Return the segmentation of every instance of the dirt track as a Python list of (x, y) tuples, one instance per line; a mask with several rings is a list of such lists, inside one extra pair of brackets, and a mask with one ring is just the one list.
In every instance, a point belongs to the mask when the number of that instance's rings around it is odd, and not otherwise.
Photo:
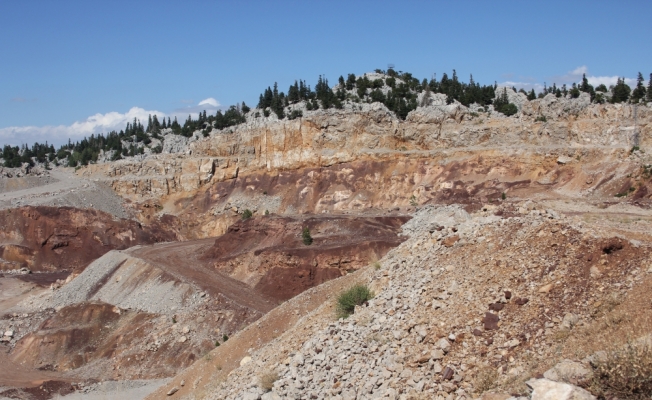
[(170, 274), (184, 281), (189, 281), (201, 288), (212, 296), (223, 295), (243, 306), (265, 313), (269, 311), (277, 305), (273, 299), (266, 297), (250, 288), (246, 284), (208, 267), (207, 262), (199, 260), (199, 256), (214, 244), (215, 238), (208, 238), (194, 241), (168, 243), (128, 250), (127, 253), (153, 263)]
[(30, 368), (26, 368), (11, 361), (5, 352), (3, 347), (0, 347), (0, 374), (2, 377), (0, 384), (4, 386), (15, 387), (30, 387), (39, 385), (48, 380), (62, 380), (60, 373), (34, 370)]

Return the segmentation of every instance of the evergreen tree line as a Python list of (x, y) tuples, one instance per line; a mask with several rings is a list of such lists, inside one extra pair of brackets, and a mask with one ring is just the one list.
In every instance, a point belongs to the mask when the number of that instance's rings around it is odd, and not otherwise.
[[(165, 129), (171, 129), (172, 133), (189, 137), (198, 129), (202, 129), (203, 133), (206, 137), (213, 128), (222, 129), (246, 122), (245, 114), (251, 109), (244, 102), (231, 107), (224, 112), (218, 110), (215, 115), (207, 115), (206, 111), (200, 114), (196, 120), (189, 115), (183, 126), (176, 119), (166, 118), (159, 119), (157, 115), (149, 115), (146, 127), (136, 118), (131, 122), (127, 123), (125, 129), (118, 132), (112, 131), (107, 134), (92, 135), (76, 142), (69, 141), (56, 150), (53, 145), (36, 143), (31, 147), (26, 145), (18, 146), (4, 145), (2, 152), (5, 167), (20, 167), (24, 162), (33, 167), (36, 161), (43, 164), (48, 168), (50, 163), (75, 167), (88, 164), (97, 161), (102, 152), (114, 151), (111, 160), (115, 161), (126, 157), (144, 153), (144, 145), (151, 144), (152, 138), (161, 139), (160, 133)], [(158, 145), (151, 150), (159, 154), (162, 150), (162, 146)]]
[[(284, 92), (279, 92), (277, 82), (272, 88), (268, 87), (259, 97), (258, 108), (263, 109), (265, 116), (269, 115), (268, 109), (275, 113), (280, 119), (285, 117), (285, 107), (301, 101), (307, 101), (306, 108), (310, 110), (322, 108), (327, 109), (333, 107), (342, 109), (344, 100), (356, 102), (381, 102), (401, 119), (405, 119), (408, 113), (418, 107), (418, 94), (426, 90), (425, 99), (429, 98), (431, 93), (446, 93), (448, 105), (456, 100), (467, 106), (474, 102), (484, 106), (491, 104), (495, 95), (495, 86), (483, 86), (476, 83), (471, 75), (470, 83), (460, 82), (454, 69), (451, 79), (445, 72), (439, 82), (435, 77), (429, 81), (425, 79), (420, 81), (407, 72), (398, 72), (393, 69), (386, 71), (376, 69), (377, 73), (385, 74), (388, 78), (371, 80), (366, 76), (357, 77), (353, 74), (348, 74), (346, 79), (341, 75), (338, 80), (337, 90), (333, 91), (325, 77), (319, 76), (314, 92), (303, 80), (296, 81), (289, 87), (287, 96)], [(388, 85), (389, 90), (381, 90)]]
[(34, 167), (34, 159), (41, 163), (46, 163), (55, 159), (55, 150), (53, 145), (48, 145), (47, 142), (44, 144), (35, 143), (31, 148), (25, 144), (19, 147), (17, 146), (14, 147), (6, 145), (3, 147), (2, 156), (4, 160), (4, 166), (12, 168), (21, 167), (24, 162)]
[[(257, 108), (262, 109), (265, 116), (269, 116), (268, 108), (277, 115), (279, 119), (285, 118), (285, 107), (303, 101), (307, 101), (306, 108), (309, 110), (315, 110), (321, 108), (327, 109), (334, 107), (339, 109), (343, 108), (342, 100), (344, 100), (343, 91), (339, 92), (335, 95), (329, 85), (328, 80), (320, 75), (314, 91), (302, 80), (296, 81), (289, 87), (287, 96), (284, 92), (278, 92), (278, 85), (275, 81), (273, 88), (268, 87), (259, 97), (259, 101)], [(297, 111), (287, 116), (291, 119), (297, 118)]]
[[(356, 77), (354, 73), (339, 77), (336, 92), (331, 88), (327, 79), (320, 75), (314, 90), (301, 79), (289, 87), (287, 95), (278, 91), (277, 83), (260, 94), (258, 106), (267, 117), (272, 111), (281, 119), (286, 117), (293, 119), (303, 115), (298, 109), (286, 115), (285, 107), (305, 100), (307, 110), (323, 108), (343, 108), (343, 101), (362, 102), (381, 102), (401, 119), (405, 119), (409, 112), (417, 108), (418, 94), (424, 92), (420, 105), (427, 105), (433, 92), (445, 94), (449, 105), (456, 100), (466, 106), (476, 103), (482, 106), (494, 105), (494, 109), (508, 115), (516, 113), (516, 106), (508, 101), (506, 90), (496, 96), (496, 85), (482, 85), (474, 81), (472, 74), (468, 83), (460, 82), (454, 69), (450, 79), (445, 72), (439, 81), (434, 77), (429, 81), (425, 79), (420, 81), (409, 73), (390, 69), (386, 71), (379, 70), (375, 72), (387, 75), (384, 79), (371, 80), (366, 76)], [(220, 130), (246, 122), (246, 115), (251, 109), (243, 102), (224, 111), (218, 110), (215, 115), (207, 115), (206, 110), (195, 119), (189, 116), (182, 126), (176, 119), (164, 118), (160, 122), (156, 115), (150, 115), (146, 127), (136, 118), (127, 124), (124, 130), (94, 135), (74, 143), (70, 141), (55, 151), (54, 145), (36, 143), (32, 146), (3, 146), (2, 155), (5, 167), (20, 167), (24, 162), (33, 167), (36, 161), (48, 167), (50, 163), (75, 167), (97, 161), (102, 151), (114, 151), (112, 160), (144, 153), (144, 145), (151, 145), (152, 138), (160, 139), (161, 130), (170, 129), (172, 133), (189, 137), (199, 129), (206, 137), (214, 128)], [(609, 89), (603, 84), (594, 88), (584, 75), (580, 84), (573, 83), (570, 88), (565, 85), (558, 87), (554, 83), (550, 88), (544, 84), (544, 90), (537, 95), (534, 91), (518, 90), (530, 100), (548, 95), (579, 97), (582, 92), (589, 93), (592, 101), (603, 104), (606, 100), (605, 92), (612, 91), (611, 103), (652, 101), (652, 73), (646, 89), (643, 76), (639, 71), (634, 89), (625, 83), (624, 78), (619, 78), (616, 84)], [(163, 148), (159, 145), (151, 150), (156, 153), (161, 152)]]
[(545, 85), (543, 91), (539, 94), (539, 98), (543, 97), (548, 94), (553, 94), (557, 97), (568, 96), (572, 98), (578, 98), (582, 92), (589, 93), (591, 97), (591, 101), (601, 104), (607, 102), (605, 94), (611, 89), (612, 94), (609, 103), (621, 103), (626, 102), (637, 103), (642, 100), (648, 102), (652, 102), (652, 72), (649, 77), (647, 89), (644, 84), (643, 74), (639, 71), (635, 88), (632, 90), (630, 86), (626, 84), (624, 78), (618, 78), (616, 84), (608, 89), (605, 84), (601, 84), (594, 88), (588, 81), (584, 73), (582, 81), (579, 85), (574, 82), (569, 89), (565, 84), (558, 88), (554, 83), (550, 88)]

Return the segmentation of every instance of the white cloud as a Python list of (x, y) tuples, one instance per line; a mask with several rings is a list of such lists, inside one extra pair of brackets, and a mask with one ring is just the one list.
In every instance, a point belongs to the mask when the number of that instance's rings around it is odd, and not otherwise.
[[(618, 76), (587, 76), (588, 82), (595, 87), (596, 86), (603, 84), (608, 87), (611, 85), (615, 85), (620, 77)], [(636, 84), (636, 80), (629, 78), (625, 78), (625, 83), (631, 87), (634, 87)]]
[(220, 103), (215, 99), (211, 97), (198, 102), (200, 103), (197, 104), (200, 106), (204, 105), (208, 105), (216, 108), (220, 106)]
[[(584, 65), (576, 68), (562, 75), (556, 75), (551, 77), (550, 80), (546, 80), (546, 84), (549, 88), (554, 82), (559, 88), (565, 83), (569, 88), (574, 83), (580, 84), (585, 73), (589, 83), (595, 87), (601, 84), (604, 84), (608, 87), (616, 84), (618, 79), (623, 77), (615, 76), (593, 76), (589, 74), (588, 66)], [(518, 90), (522, 88), (527, 91), (533, 88), (537, 94), (542, 91), (545, 84), (532, 81), (528, 83), (526, 78), (526, 81), (512, 81), (508, 80), (504, 82), (497, 83), (502, 86), (516, 87)], [(633, 88), (636, 84), (636, 79), (624, 77), (626, 84)]]
[(588, 68), (585, 66), (581, 66), (579, 67), (569, 73), (573, 75), (579, 76), (588, 72)]
[(70, 139), (74, 142), (92, 134), (108, 133), (113, 130), (119, 131), (125, 128), (127, 122), (132, 122), (136, 117), (145, 126), (148, 120), (149, 115), (156, 115), (159, 119), (167, 115), (163, 112), (152, 110), (148, 110), (138, 107), (133, 107), (125, 113), (111, 112), (104, 114), (99, 113), (89, 117), (82, 121), (77, 121), (70, 125), (48, 126), (28, 126), (0, 128), (0, 141), (2, 144), (19, 145), (25, 143), (30, 145), (36, 142), (44, 143), (47, 142), (55, 145), (59, 145), (65, 143)]
[(82, 121), (77, 121), (70, 125), (46, 126), (17, 126), (0, 128), (0, 145), (8, 144), (12, 145), (31, 144), (35, 142), (43, 143), (47, 142), (56, 146), (67, 143), (69, 139), (74, 142), (94, 134), (107, 133), (113, 130), (118, 131), (123, 130), (128, 122), (133, 122), (134, 118), (138, 119), (146, 127), (149, 115), (157, 115), (160, 121), (163, 117), (177, 118), (182, 125), (189, 115), (196, 119), (200, 112), (205, 111), (210, 114), (215, 114), (220, 107), (220, 103), (214, 98), (210, 97), (201, 101), (197, 105), (180, 108), (168, 114), (154, 110), (148, 110), (138, 107), (133, 107), (125, 113), (111, 112), (103, 114), (99, 113), (91, 116)]
[(210, 97), (201, 101), (195, 106), (188, 106), (176, 109), (171, 113), (172, 118), (177, 117), (178, 121), (183, 124), (183, 121), (185, 121), (189, 115), (194, 119), (198, 118), (199, 113), (205, 111), (209, 114), (215, 114), (217, 110), (221, 108), (221, 104), (215, 99)]
[(522, 89), (528, 92), (532, 89), (537, 93), (543, 90), (543, 85), (538, 83), (529, 82), (504, 81), (506, 82), (499, 82), (498, 85), (501, 86), (516, 87), (517, 90)]
[[(608, 87), (616, 84), (618, 79), (623, 77), (617, 76), (593, 76), (588, 73), (588, 66), (580, 66), (564, 75), (553, 77), (553, 82), (560, 86), (563, 84), (581, 83), (584, 73), (589, 83), (595, 87), (601, 84), (605, 84)], [(625, 83), (631, 86), (637, 84), (635, 79), (625, 77)]]

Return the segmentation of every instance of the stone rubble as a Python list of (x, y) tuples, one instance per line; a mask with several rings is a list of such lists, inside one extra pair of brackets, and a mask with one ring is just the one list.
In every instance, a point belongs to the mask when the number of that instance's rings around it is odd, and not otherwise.
[[(425, 206), (402, 229), (409, 239), (380, 260), (381, 268), (371, 273), (370, 287), (379, 289), (366, 306), (358, 306), (351, 317), (335, 321), (327, 318), (309, 334), (304, 333), (298, 348), (283, 347), (283, 342), (275, 342), (251, 354), (210, 395), (210, 399), (357, 399), (390, 398), (466, 399), (477, 398), (478, 375), (484, 370), (494, 371), (498, 380), (528, 377), (530, 369), (527, 358), (542, 360), (551, 356), (550, 340), (556, 333), (586, 324), (592, 296), (591, 290), (568, 290), (573, 283), (571, 259), (599, 240), (596, 234), (530, 202), (507, 216), (488, 211), (490, 206), (471, 215), (459, 206)], [(521, 394), (533, 399), (594, 399), (587, 391), (573, 385), (587, 380), (591, 373), (584, 364), (566, 360), (545, 373), (545, 379), (532, 379), (527, 384), (531, 391)], [(264, 369), (273, 369), (279, 376), (269, 393), (262, 388), (257, 377)], [(631, 288), (603, 278), (600, 283), (622, 296)], [(446, 237), (459, 238), (449, 246), (445, 245)], [(635, 260), (621, 267), (634, 270)]]

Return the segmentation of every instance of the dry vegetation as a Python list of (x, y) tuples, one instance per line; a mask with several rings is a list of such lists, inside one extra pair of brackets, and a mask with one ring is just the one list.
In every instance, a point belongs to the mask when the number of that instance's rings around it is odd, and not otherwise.
[(274, 384), (279, 378), (278, 373), (272, 370), (264, 372), (259, 378), (259, 384), (260, 388), (267, 392), (272, 390)]
[(652, 347), (650, 343), (650, 336), (644, 339), (628, 343), (621, 348), (598, 354), (597, 359), (594, 363), (594, 376), (590, 386), (590, 390), (601, 397), (610, 398), (615, 397), (620, 398), (649, 399), (652, 392)]

